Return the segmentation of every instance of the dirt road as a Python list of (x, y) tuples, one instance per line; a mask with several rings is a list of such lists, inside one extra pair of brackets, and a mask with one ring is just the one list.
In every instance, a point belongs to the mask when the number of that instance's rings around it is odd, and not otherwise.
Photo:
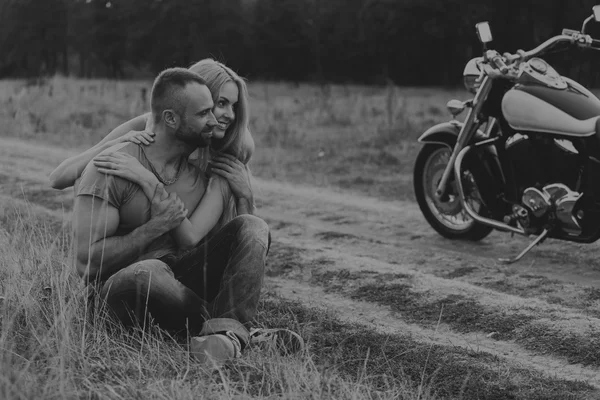
[[(415, 203), (382, 201), (347, 193), (268, 181), (257, 180), (258, 214), (271, 225), (273, 241), (268, 263), (267, 286), (285, 298), (298, 299), (306, 304), (330, 309), (343, 319), (372, 327), (382, 332), (409, 334), (421, 343), (464, 348), (493, 355), (504, 366), (539, 371), (550, 377), (587, 382), (600, 390), (600, 263), (597, 259), (599, 245), (579, 245), (549, 240), (535, 249), (519, 263), (508, 266), (498, 263), (496, 259), (517, 254), (528, 243), (526, 239), (496, 232), (480, 243), (451, 242), (438, 236), (425, 222)], [(0, 139), (0, 202), (24, 200), (52, 215), (67, 218), (72, 201), (72, 191), (59, 192), (48, 189), (46, 175), (73, 151), (10, 139)]]

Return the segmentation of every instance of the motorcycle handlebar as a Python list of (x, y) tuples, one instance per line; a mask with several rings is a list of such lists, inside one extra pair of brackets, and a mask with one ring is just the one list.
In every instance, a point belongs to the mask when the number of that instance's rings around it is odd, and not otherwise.
[(590, 47), (596, 50), (600, 50), (600, 40), (592, 39), (588, 36), (583, 40), (577, 40), (583, 35), (565, 34), (561, 34), (547, 40), (533, 49), (528, 51), (518, 50), (516, 54), (504, 53), (504, 58), (498, 54), (492, 57), (488, 58), (493, 64), (502, 74), (506, 74), (510, 71), (511, 67), (507, 66), (505, 59), (510, 65), (517, 61), (525, 61), (543, 52), (549, 48), (559, 43), (567, 42), (572, 44), (577, 43), (585, 47)]
[(525, 60), (535, 56), (541, 53), (550, 47), (561, 42), (568, 42), (572, 43), (575, 41), (574, 37), (567, 35), (559, 35), (554, 37), (547, 40), (535, 48), (527, 52), (520, 50), (514, 55), (507, 55), (506, 57), (509, 62), (513, 62), (519, 60)]
[(497, 55), (492, 58), (492, 61), (499, 70), (504, 74), (508, 72), (509, 68), (505, 63), (502, 57), (503, 56)]

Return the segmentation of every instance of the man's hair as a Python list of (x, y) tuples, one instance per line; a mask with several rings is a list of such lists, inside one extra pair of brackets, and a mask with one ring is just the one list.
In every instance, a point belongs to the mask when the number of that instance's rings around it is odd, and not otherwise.
[(181, 68), (171, 68), (163, 71), (156, 78), (153, 85), (151, 95), (151, 108), (155, 123), (160, 122), (164, 110), (171, 109), (175, 111), (180, 117), (184, 113), (186, 105), (182, 93), (185, 87), (191, 83), (198, 83), (202, 85), (206, 85), (205, 80), (195, 73), (187, 69)]

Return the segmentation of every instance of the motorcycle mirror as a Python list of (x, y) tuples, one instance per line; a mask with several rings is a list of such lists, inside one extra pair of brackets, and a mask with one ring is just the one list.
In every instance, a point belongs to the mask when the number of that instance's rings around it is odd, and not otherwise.
[(600, 22), (600, 5), (597, 5), (592, 8), (593, 14), (584, 20), (581, 31), (582, 34), (585, 34), (587, 24), (593, 20), (597, 21), (595, 22)]
[(476, 24), (476, 29), (480, 42), (484, 44), (491, 42), (493, 39), (491, 31), (491, 29), (488, 22), (486, 20), (485, 22), (481, 22)]

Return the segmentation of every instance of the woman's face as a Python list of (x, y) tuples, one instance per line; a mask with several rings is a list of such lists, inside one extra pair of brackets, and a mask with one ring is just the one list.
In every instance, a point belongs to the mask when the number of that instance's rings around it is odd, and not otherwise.
[(217, 121), (217, 125), (213, 128), (213, 137), (216, 139), (222, 139), (225, 135), (226, 130), (235, 122), (235, 110), (238, 102), (239, 92), (237, 85), (232, 81), (227, 81), (221, 88), (213, 109), (213, 113)]

